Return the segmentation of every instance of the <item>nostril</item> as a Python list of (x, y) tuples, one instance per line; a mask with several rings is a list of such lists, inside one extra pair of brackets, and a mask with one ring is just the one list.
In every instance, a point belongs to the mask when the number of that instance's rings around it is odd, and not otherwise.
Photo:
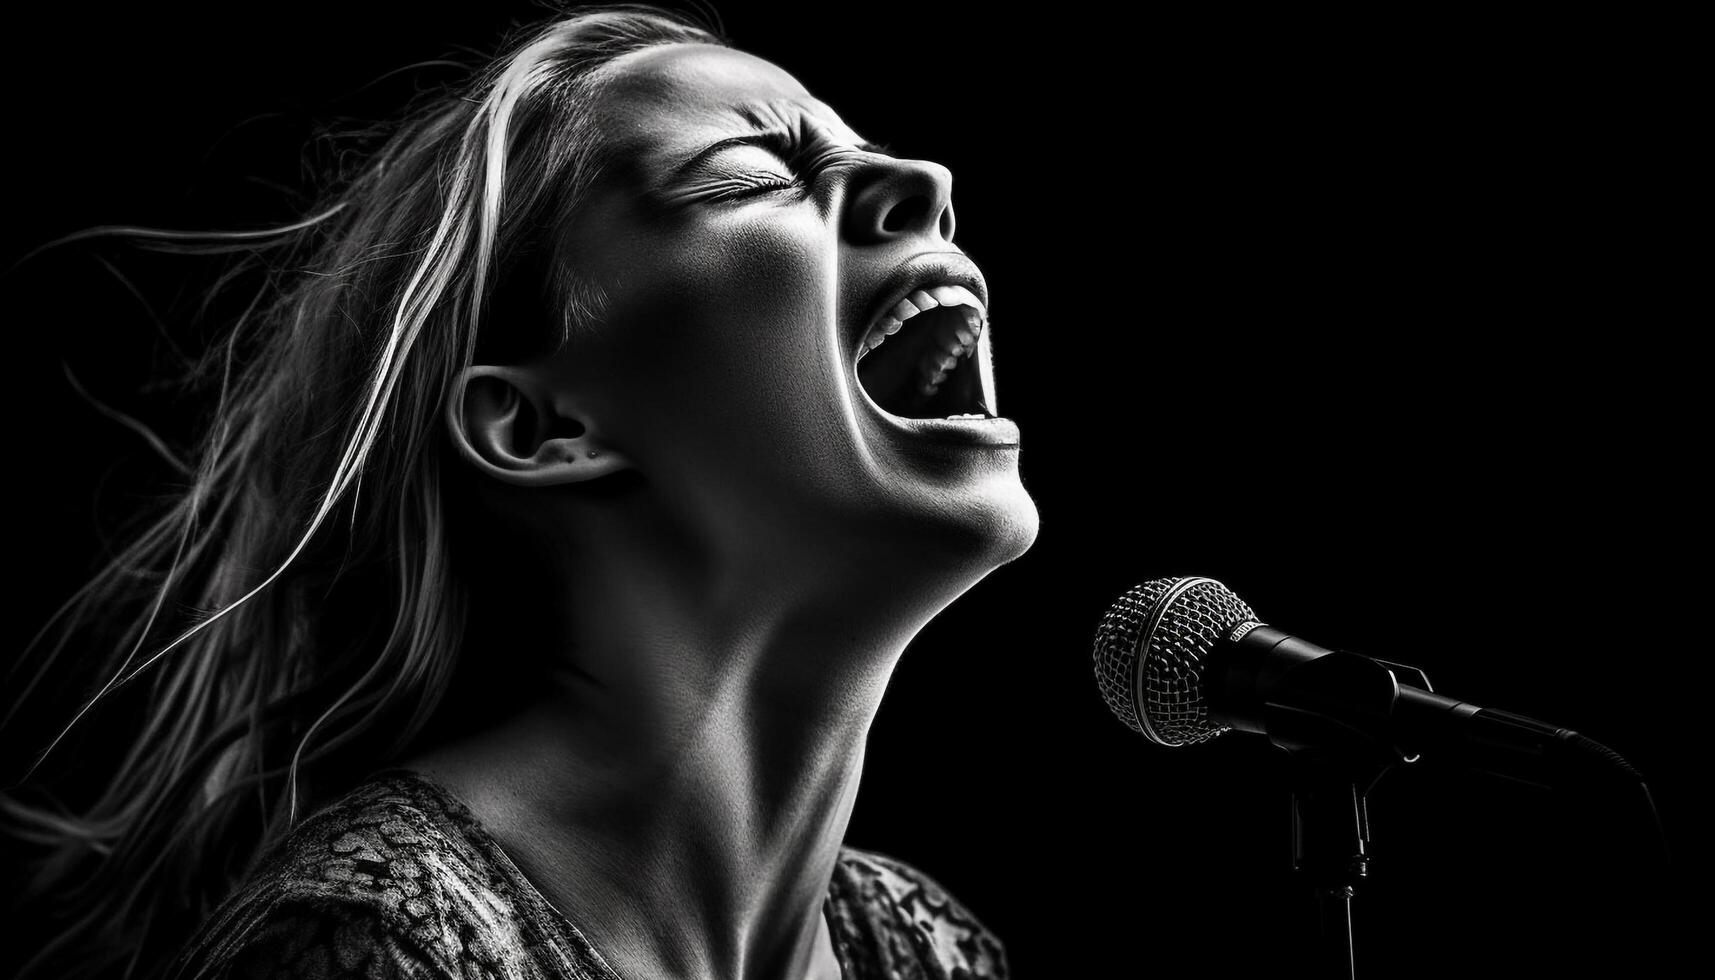
[(898, 203), (888, 210), (883, 219), (882, 227), (885, 232), (897, 233), (919, 224), (927, 216), (932, 203), (925, 195), (914, 195)]

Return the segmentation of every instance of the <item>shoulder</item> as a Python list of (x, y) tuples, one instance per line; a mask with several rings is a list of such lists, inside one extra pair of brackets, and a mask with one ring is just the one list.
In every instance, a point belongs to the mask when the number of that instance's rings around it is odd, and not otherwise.
[(404, 779), (369, 781), (301, 823), (271, 849), (243, 886), (217, 909), (183, 953), (172, 975), (176, 977), (322, 977), (403, 978), (460, 976), (469, 965), (497, 968), (525, 948), (524, 924), (492, 860), (462, 828), (461, 817), (419, 783)]
[(849, 961), (860, 965), (860, 976), (923, 978), (927, 980), (1005, 980), (1010, 974), (1003, 945), (968, 909), (930, 876), (903, 861), (877, 853), (845, 846), (837, 864), (830, 892), (830, 919)]

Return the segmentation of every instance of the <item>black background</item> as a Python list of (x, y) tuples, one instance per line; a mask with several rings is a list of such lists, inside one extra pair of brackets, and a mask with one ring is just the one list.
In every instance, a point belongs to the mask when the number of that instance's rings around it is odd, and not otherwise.
[[(1177, 753), (1148, 745), (1109, 716), (1090, 678), (1089, 641), (1105, 605), (1132, 583), (1171, 573), (1219, 577), (1275, 624), (1312, 639), (1424, 667), (1441, 691), (1574, 727), (1612, 745), (1650, 776), (1678, 855), (1671, 868), (1643, 868), (1622, 813), (1479, 778), (1416, 770), (1389, 776), (1373, 796), (1375, 875), (1358, 900), (1359, 969), (1370, 976), (1529, 973), (1593, 976), (1610, 963), (1660, 964), (1675, 929), (1652, 922), (1703, 880), (1690, 871), (1702, 828), (1690, 814), (1690, 706), (1701, 677), (1703, 531), (1689, 515), (1705, 445), (1691, 341), (1705, 323), (1675, 301), (1692, 275), (1683, 80), (1673, 24), (1408, 13), (1345, 15), (1107, 13), (1064, 4), (1013, 15), (915, 2), (769, 8), (732, 1), (719, 7), (734, 42), (786, 67), (866, 137), (953, 168), (960, 240), (992, 284), (1000, 405), (1023, 428), (1023, 476), (1043, 515), (1038, 545), (953, 606), (908, 651), (877, 722), (849, 842), (893, 853), (932, 872), (1006, 940), (1017, 974), (1029, 977), (1298, 973), (1310, 905), (1287, 871), (1286, 790), (1273, 749), (1239, 735)], [(73, 3), (13, 16), (9, 49), (7, 263), (55, 236), (98, 223), (244, 228), (292, 217), (304, 143), (318, 121), (385, 117), (416, 88), (457, 74), (433, 65), (382, 78), (411, 63), (489, 51), (531, 4), (313, 3), (105, 9)], [(5, 274), (14, 569), (11, 650), (71, 591), (100, 551), (97, 514), (123, 514), (151, 471), (141, 442), (74, 396), (61, 365), (105, 402), (171, 419), (178, 409), (140, 390), (166, 343), (97, 256), (113, 259), (163, 308), (184, 284), (158, 261), (75, 247), (39, 256)]]

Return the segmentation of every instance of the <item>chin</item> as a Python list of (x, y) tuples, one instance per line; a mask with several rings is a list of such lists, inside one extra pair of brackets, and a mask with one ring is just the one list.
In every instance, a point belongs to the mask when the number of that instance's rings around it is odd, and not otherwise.
[(988, 519), (982, 529), (982, 538), (987, 544), (986, 564), (992, 569), (1021, 557), (1035, 543), (1039, 530), (1039, 513), (1034, 501), (1015, 477), (1006, 488), (990, 501), (985, 509)]
[(905, 550), (908, 560), (922, 572), (942, 579), (961, 593), (996, 569), (1022, 556), (1035, 542), (1039, 529), (1039, 512), (1015, 472), (997, 475), (975, 487), (968, 487), (958, 494), (937, 494), (929, 510), (915, 513)]

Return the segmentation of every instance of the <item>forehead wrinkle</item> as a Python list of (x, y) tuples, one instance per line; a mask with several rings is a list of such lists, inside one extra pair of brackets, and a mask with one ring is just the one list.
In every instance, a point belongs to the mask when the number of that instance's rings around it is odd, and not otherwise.
[(735, 107), (741, 116), (760, 131), (776, 129), (791, 130), (798, 128), (793, 124), (798, 120), (807, 120), (832, 130), (847, 128), (841, 118), (831, 107), (807, 94), (801, 98), (782, 98), (750, 102)]
[(743, 52), (712, 45), (688, 43), (655, 46), (624, 55), (605, 67), (596, 114), (607, 145), (624, 154), (647, 152), (652, 144), (664, 142), (662, 137), (694, 129), (705, 129), (712, 134), (728, 136), (733, 115), (745, 118), (740, 107), (809, 97), (799, 82), (777, 66)]
[(865, 145), (828, 104), (812, 96), (797, 79), (775, 64), (735, 49), (696, 43), (681, 43), (648, 48), (625, 55), (606, 66), (596, 117), (612, 175), (627, 183), (647, 182), (649, 173), (661, 174), (718, 140), (768, 133), (800, 134), (807, 128), (832, 142)]

